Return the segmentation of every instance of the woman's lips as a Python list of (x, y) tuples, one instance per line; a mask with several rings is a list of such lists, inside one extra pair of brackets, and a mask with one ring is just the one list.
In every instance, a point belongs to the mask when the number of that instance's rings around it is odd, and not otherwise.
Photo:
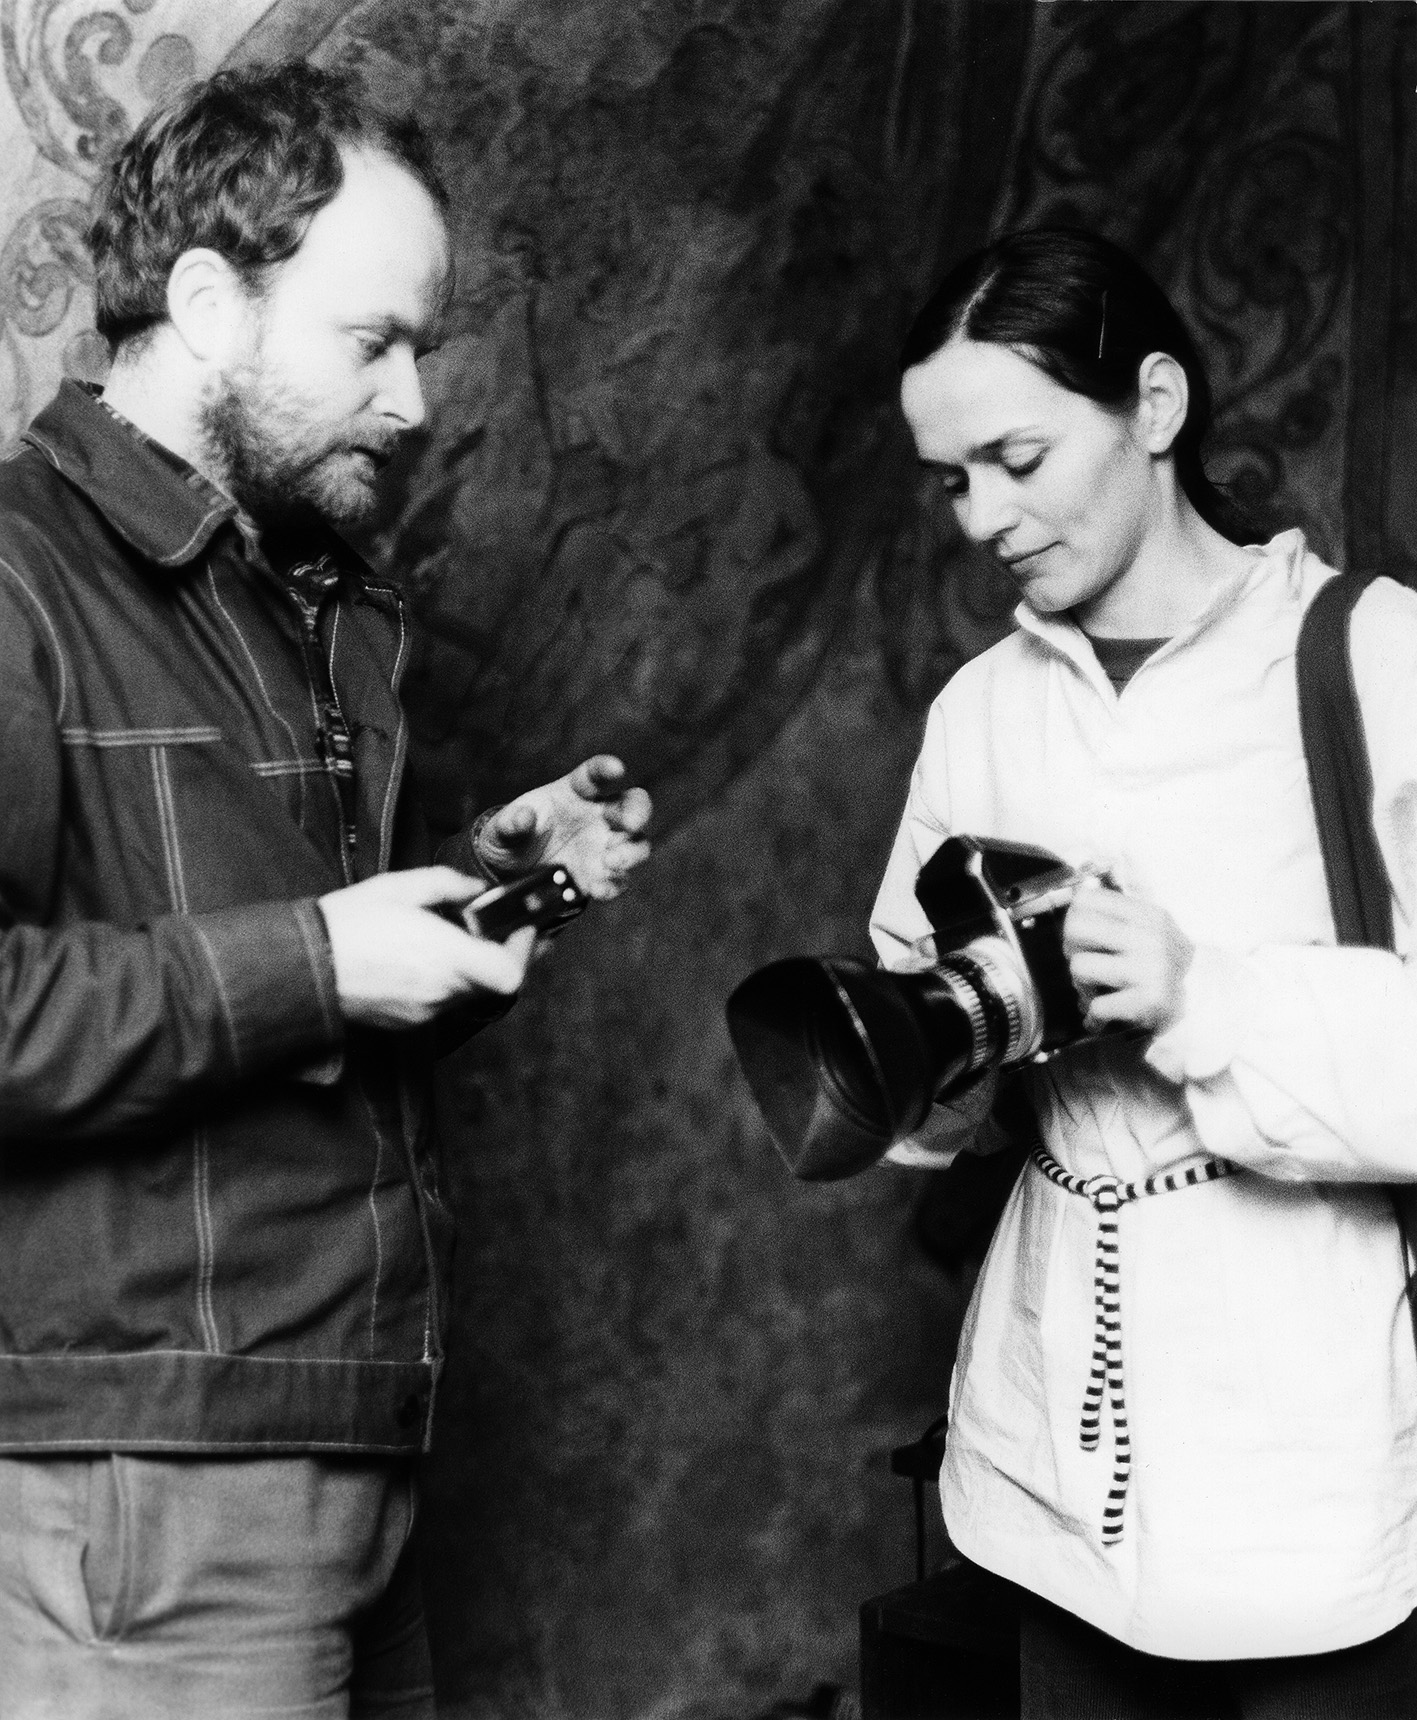
[(1022, 552), (1016, 555), (1004, 556), (1000, 558), (1008, 568), (1014, 569), (1042, 555), (1055, 546), (1050, 543), (1035, 549)]

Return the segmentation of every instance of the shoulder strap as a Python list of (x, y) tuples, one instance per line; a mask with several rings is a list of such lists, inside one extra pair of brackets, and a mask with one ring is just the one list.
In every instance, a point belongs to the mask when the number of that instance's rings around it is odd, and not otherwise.
[[(1333, 578), (1320, 590), (1303, 619), (1296, 652), (1300, 726), (1338, 943), (1392, 949), (1395, 945), (1390, 884), (1372, 821), (1373, 782), (1352, 668), (1349, 638), (1352, 613), (1368, 582), (1363, 576)], [(1417, 1183), (1389, 1185), (1405, 1256), (1410, 1261), (1417, 1250)], [(1417, 1274), (1410, 1272), (1405, 1289), (1417, 1339)]]
[(1302, 623), (1296, 655), (1301, 734), (1338, 943), (1392, 949), (1394, 945), (1391, 888), (1372, 822), (1373, 781), (1351, 665), (1349, 638), (1351, 615), (1368, 582), (1362, 576), (1342, 576), (1325, 583), (1311, 604)]

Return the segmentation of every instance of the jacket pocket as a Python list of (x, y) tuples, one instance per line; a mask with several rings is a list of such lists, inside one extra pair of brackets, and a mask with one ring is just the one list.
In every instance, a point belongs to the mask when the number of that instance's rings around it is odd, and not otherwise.
[(61, 734), (78, 790), (75, 805), (96, 823), (89, 840), (95, 852), (107, 856), (110, 869), (102, 895), (111, 903), (119, 880), (111, 874), (116, 865), (127, 878), (135, 919), (156, 912), (189, 912), (188, 858), (183, 852), (177, 813), (181, 761), (199, 754), (209, 760), (222, 737), (216, 727), (196, 725), (166, 728), (65, 728)]

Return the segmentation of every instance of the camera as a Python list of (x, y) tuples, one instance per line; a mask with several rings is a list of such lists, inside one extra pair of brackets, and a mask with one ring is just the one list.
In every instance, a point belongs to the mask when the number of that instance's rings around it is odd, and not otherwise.
[(470, 903), (467, 913), (483, 936), (501, 942), (521, 927), (534, 926), (541, 933), (552, 933), (583, 911), (588, 901), (566, 867), (557, 863), (537, 867), (513, 882), (487, 891)]
[(764, 966), (739, 985), (727, 1003), (728, 1026), (736, 1055), (779, 1151), (794, 1174), (806, 1181), (836, 1180), (867, 1169), (895, 1142), (920, 1128), (935, 1101), (952, 1097), (985, 1072), (1050, 1057), (1084, 1036), (1083, 1007), (1072, 983), (1062, 941), (1063, 918), (1079, 890), (1105, 882), (1098, 868), (1072, 868), (1045, 849), (957, 835), (947, 839), (917, 875), (915, 893), (933, 929), (921, 948), (930, 965), (918, 973), (890, 973), (859, 959), (795, 957)]

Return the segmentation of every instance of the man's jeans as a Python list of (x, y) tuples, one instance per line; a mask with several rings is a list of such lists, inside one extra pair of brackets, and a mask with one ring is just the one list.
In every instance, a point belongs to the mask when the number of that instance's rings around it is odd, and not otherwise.
[(413, 1548), (414, 1476), (409, 1463), (306, 1457), (208, 1460), (108, 1455), (91, 1458), (0, 1458), (0, 1720), (255, 1720), (342, 1720), (346, 1716), (431, 1720), (434, 1712), (428, 1647)]

